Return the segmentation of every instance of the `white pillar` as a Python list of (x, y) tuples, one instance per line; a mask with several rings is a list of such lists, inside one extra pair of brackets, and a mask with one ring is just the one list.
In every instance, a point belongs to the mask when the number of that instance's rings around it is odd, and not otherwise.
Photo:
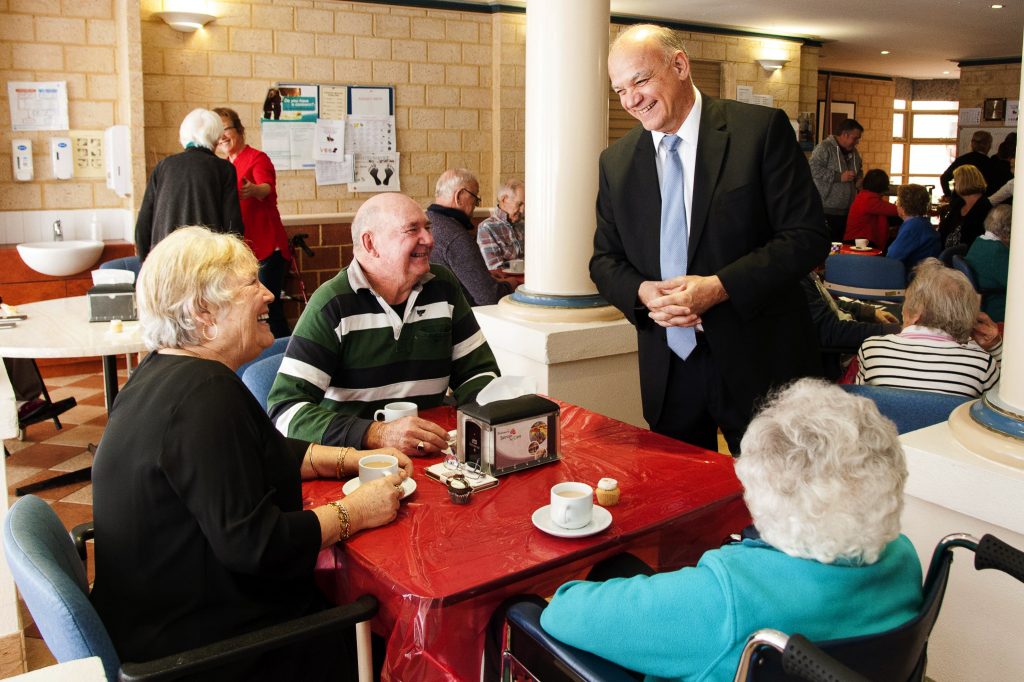
[(594, 217), (599, 155), (608, 143), (608, 96), (607, 61), (610, 0), (528, 0), (526, 16), (526, 194), (528, 201), (525, 289), (532, 293), (560, 296), (584, 296), (597, 294), (589, 275), (588, 262), (593, 251)]

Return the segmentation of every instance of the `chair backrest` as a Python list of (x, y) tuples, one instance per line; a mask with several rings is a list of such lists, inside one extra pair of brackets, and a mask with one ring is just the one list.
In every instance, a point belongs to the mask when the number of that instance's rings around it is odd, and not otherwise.
[(905, 266), (901, 261), (884, 257), (847, 254), (839, 254), (826, 257), (825, 266), (824, 285), (830, 292), (860, 299), (868, 299), (903, 300), (906, 283)]
[(110, 260), (100, 264), (98, 269), (113, 269), (128, 270), (133, 272), (138, 277), (141, 267), (141, 262), (137, 256), (130, 256)]
[(883, 386), (845, 384), (841, 387), (848, 392), (872, 399), (881, 413), (895, 423), (900, 434), (920, 429), (945, 421), (955, 408), (972, 399), (962, 396), (957, 396), (931, 391), (907, 389)]
[(242, 376), (242, 380), (266, 411), (267, 408), (267, 400), (269, 393), (284, 357), (283, 352), (254, 362), (246, 369)]
[(236, 371), (237, 375), (241, 378), (249, 367), (257, 362), (272, 356), (284, 353), (291, 336), (284, 337), (276, 338), (270, 346), (262, 351), (256, 358), (240, 366)]
[(972, 266), (961, 255), (953, 255), (951, 261), (952, 267), (965, 275), (975, 290), (977, 292), (981, 293), (976, 274)]
[(52, 508), (44, 500), (32, 495), (26, 495), (18, 500), (9, 510), (4, 523), (4, 551), (18, 588), (49, 649), (59, 662), (100, 656), (109, 680), (117, 680), (119, 659), (107, 631), (89, 599), (86, 573), (69, 534)]
[(966, 255), (968, 248), (968, 244), (956, 244), (956, 245), (948, 247), (942, 250), (939, 255), (939, 259), (948, 267), (953, 267), (952, 262), (953, 256), (956, 255), (962, 256)]

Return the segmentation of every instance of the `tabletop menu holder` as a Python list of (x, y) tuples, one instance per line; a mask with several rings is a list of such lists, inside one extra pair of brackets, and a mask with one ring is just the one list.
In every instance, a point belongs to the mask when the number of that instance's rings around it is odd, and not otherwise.
[(482, 406), (474, 402), (460, 406), (457, 415), (457, 436), (456, 451), (459, 461), (475, 463), (483, 471), (495, 477), (556, 461), (560, 458), (560, 432), (559, 421), (560, 409), (558, 404), (540, 396), (531, 394), (492, 402)]

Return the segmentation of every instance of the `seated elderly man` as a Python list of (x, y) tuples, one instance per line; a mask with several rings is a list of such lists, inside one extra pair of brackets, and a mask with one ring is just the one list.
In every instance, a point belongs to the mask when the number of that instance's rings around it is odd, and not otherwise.
[(480, 223), (477, 230), (477, 241), (488, 270), (495, 270), (507, 265), (509, 261), (525, 258), (525, 227), (523, 222), (525, 207), (525, 190), (523, 182), (517, 179), (510, 178), (499, 188), (496, 208), (493, 215)]
[(463, 287), (472, 306), (492, 305), (497, 303), (499, 299), (513, 292), (515, 287), (511, 282), (500, 281), (491, 275), (472, 234), (474, 229), (471, 219), (474, 208), (480, 205), (479, 184), (474, 175), (466, 169), (448, 169), (438, 177), (435, 188), (435, 202), (428, 207), (427, 212), (436, 244), (430, 256), (431, 262), (448, 268), (453, 272)]
[(904, 327), (900, 333), (867, 338), (858, 352), (858, 370), (855, 383), (933, 391), (976, 398), (994, 386), (999, 379), (1002, 342), (998, 329), (989, 316), (980, 312), (978, 297), (972, 285), (960, 271), (945, 267), (938, 259), (930, 258), (921, 262), (914, 271), (913, 279), (906, 289), (902, 315)]
[(435, 423), (411, 415), (391, 422), (372, 422), (373, 412), (393, 400), (414, 401), (421, 409), (439, 405), (450, 387), (458, 404), (469, 401), (498, 374), (498, 366), (455, 277), (447, 269), (429, 264), (434, 241), (425, 213), (411, 198), (398, 193), (375, 195), (360, 207), (351, 225), (355, 259), (335, 277), (317, 289), (297, 323), (268, 399), (268, 410), (278, 430), (288, 436), (325, 444), (372, 448), (395, 447), (408, 454), (435, 454), (447, 447), (447, 432)]
[(766, 626), (820, 640), (866, 635), (896, 627), (915, 616), (922, 602), (920, 562), (910, 541), (899, 532), (907, 468), (894, 424), (880, 415), (874, 403), (819, 380), (802, 379), (779, 392), (751, 422), (742, 439), (742, 456), (736, 461), (736, 473), (744, 487), (744, 497), (760, 539), (749, 539), (706, 552), (696, 566), (654, 575), (637, 575), (600, 582), (574, 581), (561, 586), (541, 615), (542, 628), (558, 639), (658, 680), (731, 680), (748, 634)]

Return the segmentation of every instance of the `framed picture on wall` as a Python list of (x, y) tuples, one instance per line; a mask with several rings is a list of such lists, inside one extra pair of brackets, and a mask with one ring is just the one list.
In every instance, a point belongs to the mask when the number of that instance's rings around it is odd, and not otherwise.
[(833, 133), (844, 120), (855, 118), (855, 112), (856, 106), (855, 102), (833, 101), (832, 100), (828, 118), (825, 114), (825, 100), (818, 100), (818, 120), (820, 123), (817, 132), (816, 142), (820, 142), (824, 137)]
[(983, 113), (983, 120), (988, 121), (1003, 121), (1005, 114), (1005, 110), (1006, 100), (1002, 98), (991, 98), (984, 100)]

